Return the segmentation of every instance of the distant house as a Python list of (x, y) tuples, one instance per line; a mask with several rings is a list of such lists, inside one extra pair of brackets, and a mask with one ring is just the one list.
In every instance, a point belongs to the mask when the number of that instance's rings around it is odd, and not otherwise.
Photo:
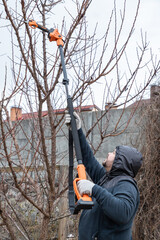
[[(157, 97), (160, 93), (160, 86), (156, 85), (152, 85), (150, 91), (150, 99), (143, 99), (135, 101), (135, 102), (127, 107), (129, 109), (134, 108), (147, 106), (149, 104), (153, 101), (156, 101)], [(13, 106), (10, 111), (10, 117), (11, 121), (17, 121), (15, 120), (38, 118), (38, 112), (24, 113), (22, 113), (22, 109), (21, 107)], [(102, 110), (97, 106), (94, 103), (93, 105), (79, 106), (74, 108), (75, 111), (85, 112), (100, 111)], [(110, 109), (116, 109), (119, 107), (115, 104), (110, 102), (106, 102), (105, 105), (105, 110)], [(58, 115), (63, 114), (65, 113), (66, 108), (61, 108), (63, 109), (54, 109), (53, 112)], [(43, 111), (42, 113), (42, 117), (44, 117), (48, 115), (48, 111)]]

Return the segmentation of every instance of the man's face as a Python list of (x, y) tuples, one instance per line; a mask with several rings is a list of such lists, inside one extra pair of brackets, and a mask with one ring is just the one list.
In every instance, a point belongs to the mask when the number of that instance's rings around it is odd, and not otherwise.
[(115, 158), (116, 152), (116, 150), (112, 151), (114, 152), (109, 152), (107, 157), (103, 162), (102, 164), (106, 169), (108, 173), (111, 169)]

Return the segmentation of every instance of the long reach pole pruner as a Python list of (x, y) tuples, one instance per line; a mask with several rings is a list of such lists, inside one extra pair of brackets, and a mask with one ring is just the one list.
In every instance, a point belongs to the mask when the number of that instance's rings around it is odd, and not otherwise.
[[(74, 111), (72, 99), (68, 92), (68, 88), (69, 82), (67, 75), (65, 63), (64, 58), (63, 45), (64, 47), (64, 39), (63, 41), (62, 36), (58, 31), (58, 29), (52, 29), (54, 28), (49, 29), (39, 24), (35, 21), (34, 20), (30, 20), (26, 23), (28, 23), (30, 27), (34, 29), (38, 28), (43, 31), (48, 33), (49, 42), (56, 41), (57, 45), (59, 48), (63, 73), (64, 79), (63, 78), (63, 83), (65, 86), (66, 93), (68, 110), (71, 117), (71, 130), (69, 130), (69, 183), (69, 204), (70, 210), (72, 214), (76, 214), (82, 209), (90, 209), (92, 208), (94, 204), (90, 196), (86, 195), (81, 196), (78, 190), (77, 185), (77, 181), (81, 180), (82, 179), (86, 179), (86, 177), (85, 166), (83, 165), (81, 149), (80, 144), (79, 137), (76, 125), (76, 121), (74, 116), (73, 113)], [(74, 142), (75, 152), (76, 156), (78, 165), (77, 166), (78, 176), (79, 177), (73, 180), (73, 144)], [(75, 201), (75, 193), (76, 195), (76, 204)], [(74, 186), (74, 190), (73, 192), (73, 188)]]

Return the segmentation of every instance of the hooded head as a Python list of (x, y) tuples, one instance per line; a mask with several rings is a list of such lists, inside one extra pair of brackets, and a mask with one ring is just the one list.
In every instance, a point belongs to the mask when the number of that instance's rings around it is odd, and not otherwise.
[(117, 147), (116, 148), (116, 153), (114, 161), (111, 169), (109, 175), (112, 176), (117, 176), (123, 174), (128, 175), (134, 178), (138, 172), (142, 164), (142, 159), (143, 161), (142, 155), (138, 150), (132, 147), (126, 146), (119, 146)]

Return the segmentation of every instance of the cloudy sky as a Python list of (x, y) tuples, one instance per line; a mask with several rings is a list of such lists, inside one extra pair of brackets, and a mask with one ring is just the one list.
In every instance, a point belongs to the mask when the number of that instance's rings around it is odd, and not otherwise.
[[(143, 31), (143, 33), (147, 32), (147, 38), (149, 42), (149, 47), (152, 48), (153, 53), (160, 59), (160, 12), (159, 14), (160, 6), (160, 0), (141, 0), (140, 8), (135, 30), (132, 39), (132, 45), (137, 44), (141, 39), (141, 28)], [(92, 31), (97, 22), (98, 24), (97, 33), (100, 35), (102, 31), (109, 18), (111, 11), (113, 7), (113, 0), (93, 0), (87, 14), (88, 26), (89, 31), (93, 32)], [(7, 23), (1, 20), (0, 29), (1, 29), (0, 40), (0, 60), (1, 78), (1, 82), (2, 86), (4, 81), (5, 75), (5, 67), (10, 68), (11, 66), (9, 59), (11, 55), (11, 48), (9, 34), (7, 30), (2, 26)], [(128, 20), (128, 26), (130, 21), (132, 21), (135, 13), (135, 9), (137, 1), (135, 0), (127, 0), (127, 6), (126, 13)], [(67, 14), (64, 8), (60, 6), (55, 14), (55, 22), (61, 22), (65, 14), (67, 20)], [(68, 10), (74, 13), (74, 5), (71, 0), (66, 0), (66, 6)], [(133, 48), (128, 52), (129, 56), (133, 54)], [(3, 12), (3, 7), (4, 6), (0, 5), (0, 12)], [(123, 1), (119, 0), (118, 2), (120, 5)], [(9, 77), (8, 78), (8, 82), (11, 77), (8, 72)], [(126, 26), (126, 34), (127, 32), (127, 24)], [(123, 33), (125, 38), (125, 30)], [(0, 91), (2, 91), (2, 87)]]

